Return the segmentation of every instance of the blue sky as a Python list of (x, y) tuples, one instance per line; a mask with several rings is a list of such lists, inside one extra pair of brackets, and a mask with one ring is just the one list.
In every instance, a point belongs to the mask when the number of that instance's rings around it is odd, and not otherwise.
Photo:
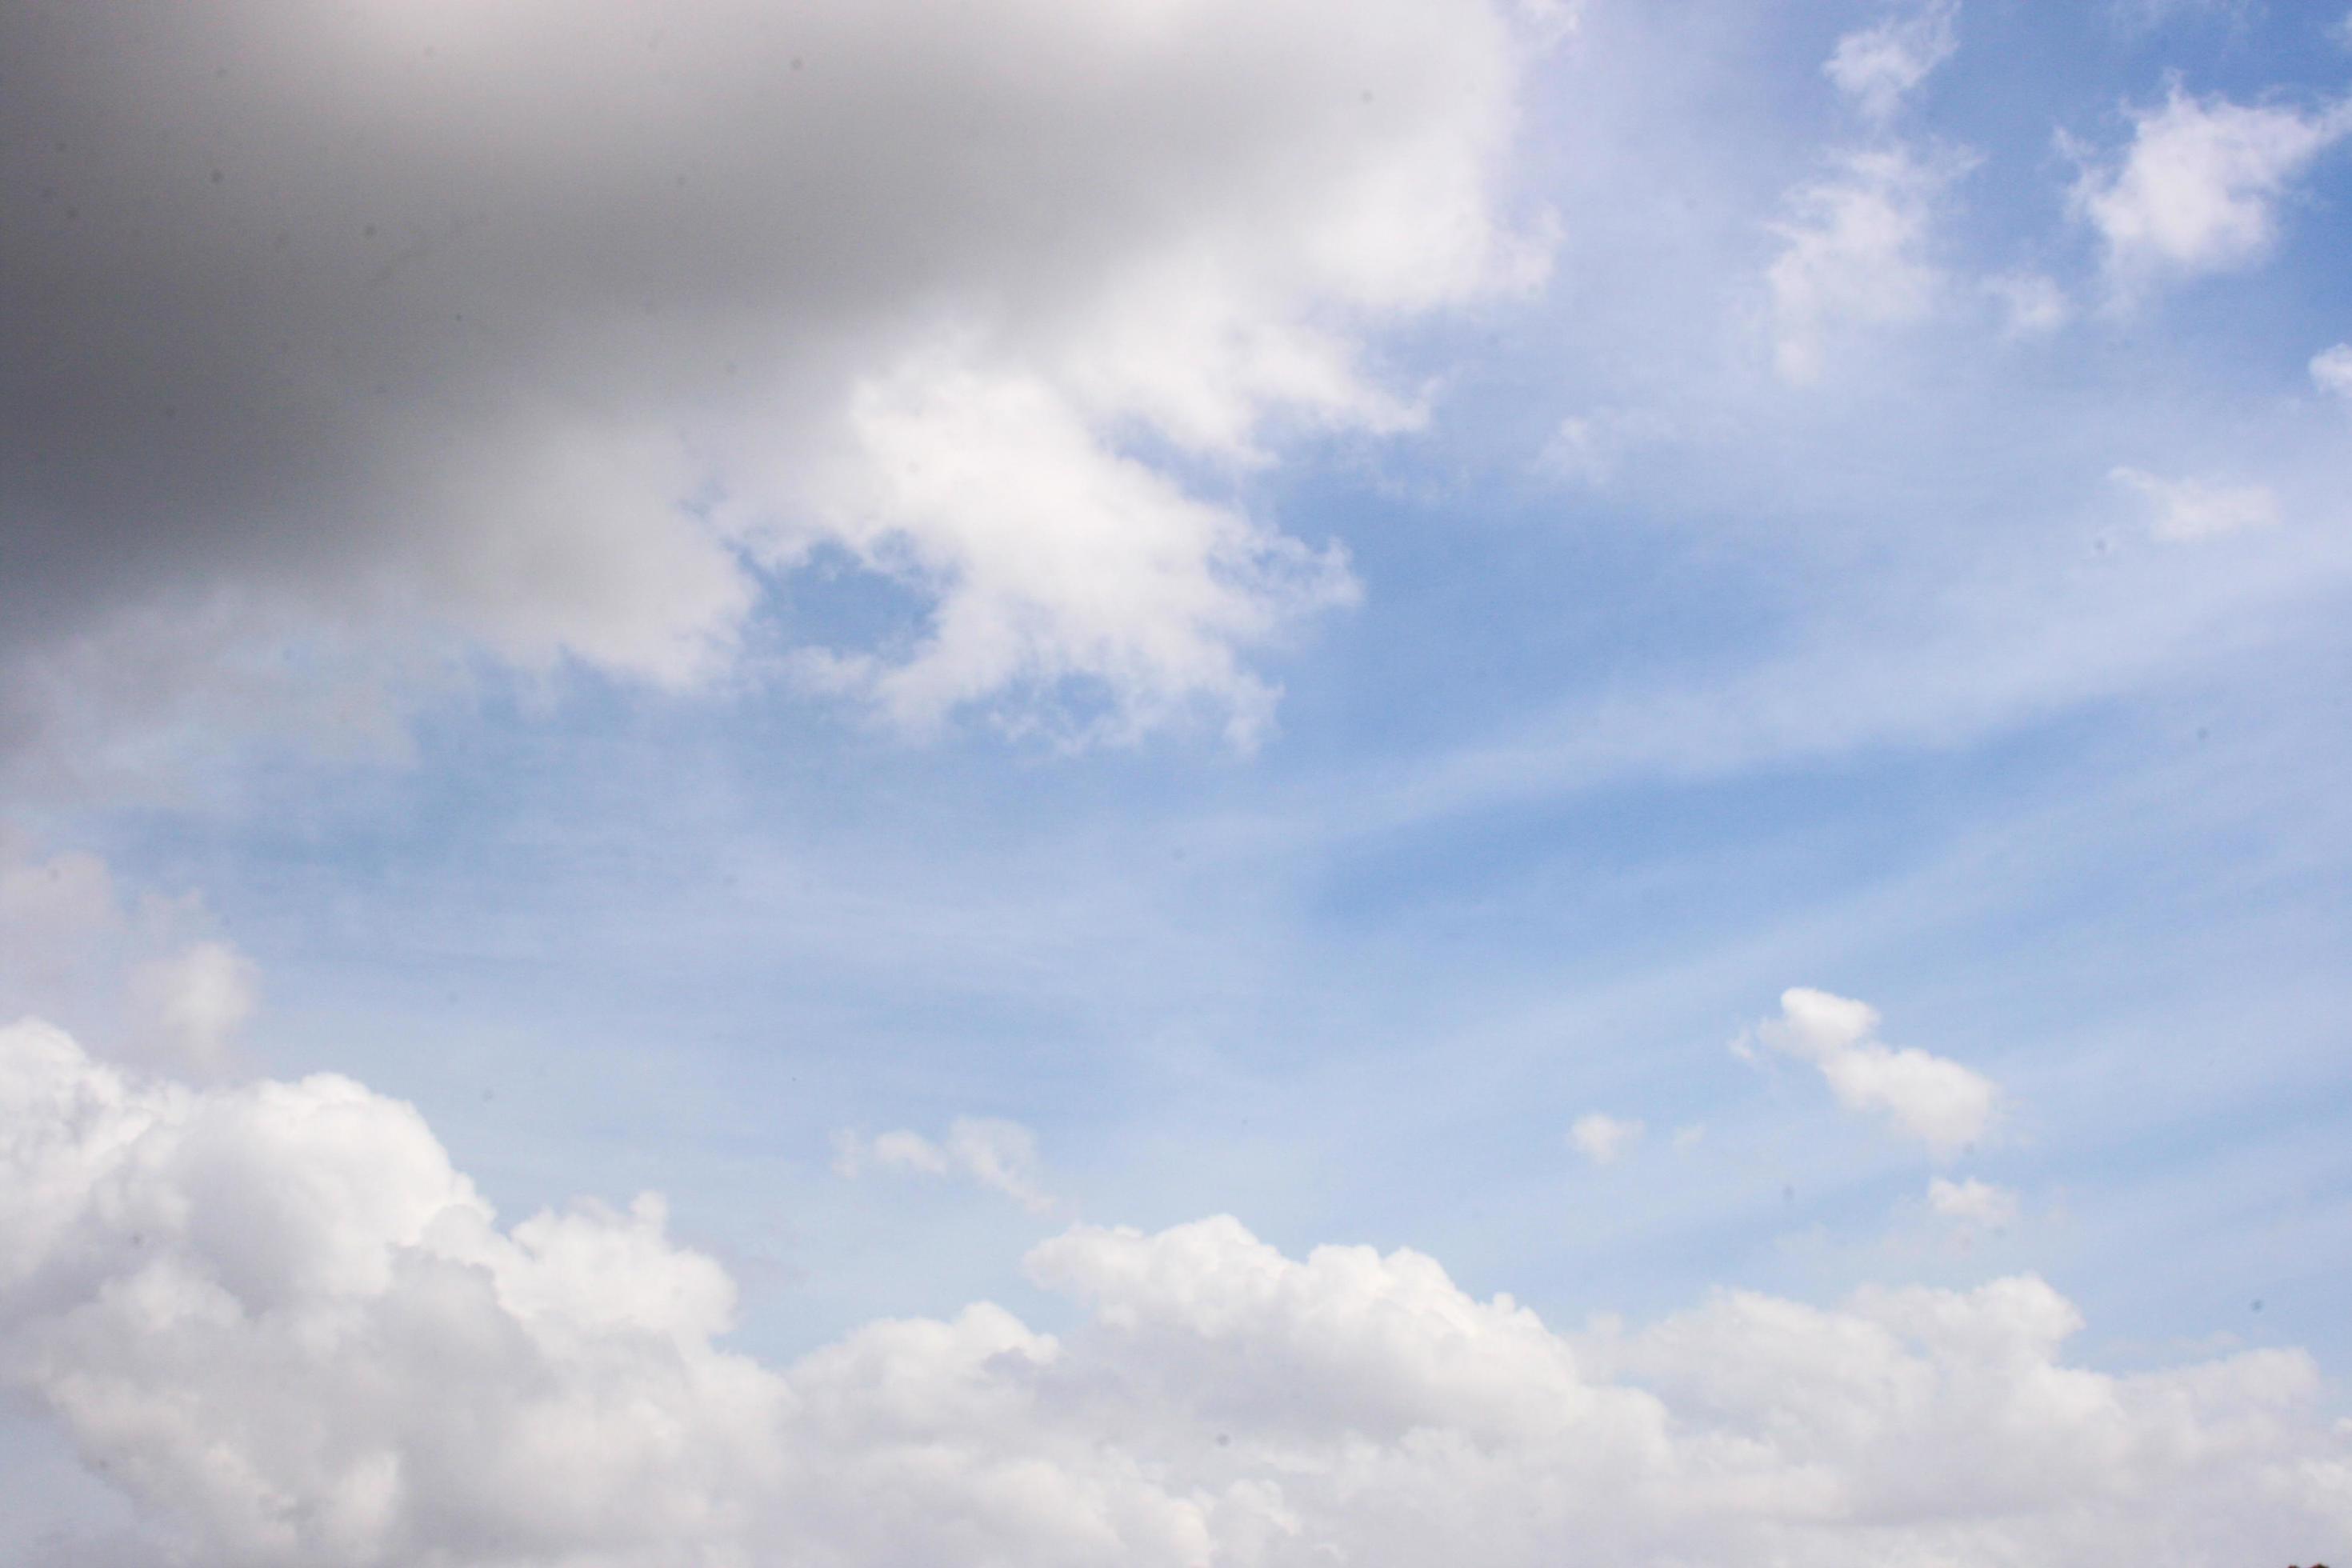
[[(1590, 5), (1520, 15), (1395, 0), (1365, 30), (1486, 19), (1393, 145), (1483, 182), (1466, 205), (1344, 212), (1274, 261), (1232, 262), (1200, 307), (1264, 362), (1164, 325), (1150, 289), (1065, 321), (1009, 303), (980, 365), (877, 372), (897, 325), (811, 352), (850, 369), (864, 469), (830, 455), (831, 381), (786, 387), (772, 451), (714, 394), (632, 386), (709, 467), (662, 528), (707, 526), (746, 573), (739, 603), (679, 544), (679, 597), (628, 606), (667, 567), (613, 544), (610, 584), (549, 608), (406, 540), (346, 571), (191, 514), (184, 538), (122, 524), (139, 574), (72, 577), (82, 631), (16, 637), (15, 864), (97, 856), (123, 906), (102, 958), (16, 975), (22, 1004), (143, 1072), (130, 948), (225, 943), (247, 979), (201, 1058), (164, 1065), (210, 1095), (333, 1072), (411, 1106), (503, 1217), (659, 1191), (673, 1242), (719, 1260), (742, 1295), (726, 1345), (780, 1366), (875, 1324), (988, 1301), (1072, 1335), (1091, 1320), (1026, 1251), (1076, 1226), (1166, 1228), (1227, 1214), (1288, 1258), (1331, 1242), (1424, 1253), (1480, 1303), (1504, 1291), (1554, 1328), (1669, 1322), (1743, 1291), (1828, 1312), (1861, 1291), (2038, 1279), (2080, 1311), (2066, 1364), (2119, 1377), (2269, 1350), (2308, 1358), (2312, 1465), (2340, 1464), (2352, 1356), (2352, 16), (2329, 5)], [(260, 1551), (201, 1485), (152, 1479), (134, 1527), (199, 1563)], [(151, 1479), (173, 1466), (31, 1381), (16, 1444), (124, 1445)], [(1918, 1537), (1916, 1562), (2054, 1562), (2080, 1542), (2052, 1530)], [(1006, 581), (1023, 654), (925, 641)], [(1204, 552), (1220, 600), (1177, 568), (1090, 553), (1096, 526)], [(1990, 1082), (1995, 1109), (1944, 1149), (1917, 1131), (1952, 1082)], [(1789, 987), (1867, 1003), (1876, 1027), (1831, 1041)], [(1862, 1545), (1827, 1526), (1771, 1561), (1839, 1563)], [(1880, 1040), (1963, 1076), (1840, 1079), (1886, 1068)], [(1156, 355), (1131, 388), (1087, 356), (1100, 342)], [(584, 561), (636, 523), (543, 536)], [(81, 1500), (43, 1526), (60, 1552), (102, 1508)], [(766, 461), (846, 478), (761, 493)], [(933, 494), (895, 440), (963, 476)], [(2342, 1489), (2292, 1507), (2352, 1529)], [(1052, 239), (1018, 265), (1087, 278)], [(207, 621), (168, 596), (175, 580), (215, 591)], [(635, 352), (603, 328), (562, 352)], [(1227, 178), (1155, 161), (1135, 179)], [(1031, 582), (1033, 559), (1101, 576)]]

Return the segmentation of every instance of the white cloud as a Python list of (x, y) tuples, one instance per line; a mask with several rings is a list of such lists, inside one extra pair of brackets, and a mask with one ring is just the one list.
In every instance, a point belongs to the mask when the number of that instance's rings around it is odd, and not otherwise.
[(257, 970), (233, 944), (215, 940), (196, 942), (175, 953), (145, 961), (131, 971), (128, 979), (136, 1030), (166, 1060), (202, 1076), (226, 1070), (236, 1038), (257, 1007)]
[(1580, 1116), (1571, 1126), (1569, 1136), (1571, 1145), (1590, 1162), (1599, 1166), (1613, 1164), (1637, 1144), (1646, 1129), (1640, 1120), (1622, 1120), (1597, 1111)]
[(2324, 393), (2352, 401), (2352, 344), (2338, 343), (2315, 354), (2309, 363), (2309, 374), (2315, 388)]
[(1931, 0), (1908, 16), (1893, 17), (1841, 37), (1822, 69), (1860, 111), (1873, 120), (1885, 121), (1899, 108), (1904, 99), (1956, 51), (1957, 0)]
[(1782, 993), (1780, 1017), (1759, 1024), (1753, 1032), (1766, 1046), (1819, 1068), (1837, 1101), (1848, 1110), (1883, 1117), (1900, 1131), (1926, 1144), (1938, 1157), (1949, 1157), (1982, 1138), (1993, 1124), (1999, 1095), (1994, 1083), (1959, 1063), (1912, 1047), (1892, 1047), (1876, 1039), (1880, 1015), (1865, 1003), (1801, 986)]
[(2280, 107), (2253, 107), (2188, 95), (2176, 85), (2161, 106), (2135, 112), (2133, 142), (2117, 164), (2086, 163), (2071, 194), (2074, 207), (2102, 237), (2109, 280), (2120, 299), (2128, 300), (2157, 281), (2243, 268), (2265, 258), (2275, 239), (2278, 203), (2293, 182), (2317, 155), (2352, 131), (2352, 101), (2308, 114)]
[(1938, 1177), (1931, 1180), (1928, 1191), (1928, 1205), (1934, 1215), (1962, 1228), (2000, 1230), (2014, 1223), (2019, 1210), (2016, 1193), (1972, 1177), (1958, 1183)]
[(2043, 336), (2064, 324), (2072, 310), (2064, 291), (2052, 279), (2041, 274), (2013, 273), (1989, 279), (1984, 286), (2003, 309), (2003, 336), (2015, 340)]
[(1342, 554), (1236, 502), (1237, 482), (1300, 430), (1396, 431), (1419, 418), (1418, 389), (1384, 386), (1361, 350), (1385, 325), (1535, 278), (1542, 258), (1501, 221), (1496, 195), (1526, 40), (1496, 0), (1366, 0), (1339, 22), (1320, 0), (1158, 0), (1143, 7), (830, 0), (789, 8), (730, 0), (652, 19), (630, 6), (525, 0), (488, 17), (457, 3), (296, 15), (259, 0), (226, 0), (181, 44), (135, 38), (81, 11), (0, 23), (0, 55), (49, 65), (9, 72), (5, 135), (70, 204), (12, 237), (33, 289), (0, 328), (0, 355), (21, 366), (0, 424), (0, 505), (43, 566), (0, 581), (0, 727), (13, 755), (103, 751), (110, 733), (259, 722), (285, 650), (362, 692), (478, 646), (530, 670), (578, 661), (661, 685), (693, 688), (736, 671), (767, 580), (832, 550), (908, 590), (907, 624), (808, 664), (913, 728), (969, 710), (1095, 740), (1202, 715), (1247, 741), (1275, 696), (1253, 659), (1352, 588)]
[(11, 1005), (26, 1005), (47, 991), (84, 961), (92, 947), (123, 923), (112, 876), (102, 858), (84, 852), (68, 852), (36, 860), (28, 847), (0, 829), (0, 998)]
[(2147, 505), (2150, 531), (2157, 538), (2173, 541), (2192, 541), (2277, 525), (2282, 519), (2276, 497), (2268, 488), (2258, 484), (2236, 485), (2210, 483), (2191, 478), (2168, 479), (2129, 467), (2119, 467), (2111, 471), (2111, 479), (2138, 494)]
[(0, 1018), (34, 1011), (77, 1019), (109, 1042), (113, 1055), (155, 1068), (202, 1078), (216, 1077), (233, 1068), (236, 1038), (258, 1005), (257, 971), (235, 945), (220, 934), (202, 899), (189, 893), (173, 898), (147, 889), (128, 899), (105, 860), (83, 851), (65, 851), (39, 858), (27, 842), (0, 833)]
[(1032, 1131), (1018, 1122), (998, 1119), (959, 1117), (950, 1121), (945, 1139), (935, 1141), (909, 1130), (888, 1131), (868, 1139), (853, 1130), (837, 1131), (834, 1139), (835, 1173), (845, 1177), (858, 1176), (869, 1168), (890, 1172), (962, 1179), (1008, 1196), (1036, 1214), (1053, 1210), (1055, 1201), (1042, 1184), (1042, 1166)]
[(1950, 169), (1921, 162), (1905, 150), (1893, 149), (1851, 154), (1836, 176), (1799, 188), (1790, 198), (1797, 216), (1777, 228), (1784, 247), (1767, 272), (1777, 370), (1784, 380), (1803, 385), (1820, 380), (1832, 348), (1857, 331), (1916, 321), (1931, 311), (1943, 288), (1942, 277), (1923, 253), (1937, 199), (1952, 174)]
[(447, 1562), (522, 1568), (727, 1568), (782, 1558), (854, 1568), (926, 1561), (982, 1564), (1415, 1568), (1439, 1560), (1537, 1568), (1570, 1541), (1593, 1560), (1807, 1564), (2286, 1560), (2352, 1531), (2352, 1432), (2328, 1425), (2317, 1368), (2302, 1352), (2272, 1350), (2120, 1376), (2068, 1363), (2074, 1308), (2031, 1277), (1965, 1290), (1869, 1289), (1830, 1309), (1736, 1291), (1643, 1330), (1562, 1334), (1507, 1296), (1475, 1300), (1424, 1255), (1334, 1246), (1287, 1258), (1227, 1218), (1147, 1233), (1079, 1226), (1034, 1249), (1030, 1276), (1076, 1303), (1070, 1329), (1050, 1336), (985, 1303), (948, 1320), (880, 1320), (782, 1368), (720, 1349), (735, 1304), (725, 1271), (667, 1238), (659, 1201), (542, 1214), (504, 1228), (412, 1110), (336, 1077), (199, 1090), (138, 1080), (91, 1061), (58, 1031), (32, 1022), (0, 1030), (0, 1381), (59, 1424), (86, 1460), (144, 1503), (168, 1536), (145, 1555), (205, 1568)]

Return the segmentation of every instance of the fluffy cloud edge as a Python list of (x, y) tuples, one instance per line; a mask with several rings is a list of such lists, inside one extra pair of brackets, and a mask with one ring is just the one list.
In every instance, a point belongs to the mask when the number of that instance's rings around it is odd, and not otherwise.
[[(395, 732), (401, 700), (479, 658), (540, 677), (574, 665), (683, 691), (789, 675), (913, 739), (965, 718), (1080, 747), (1202, 725), (1244, 749), (1267, 732), (1280, 689), (1261, 665), (1359, 588), (1338, 543), (1295, 538), (1244, 500), (1247, 476), (1305, 436), (1411, 429), (1423, 396), (1371, 362), (1388, 326), (1531, 285), (1545, 267), (1540, 222), (1520, 226), (1502, 178), (1524, 67), (1579, 9), (1477, 0), (1375, 0), (1336, 34), (1314, 5), (1196, 1), (1066, 16), (1017, 4), (944, 19), (827, 0), (781, 24), (759, 6), (725, 3), (659, 28), (586, 26), (551, 0), (524, 0), (490, 27), (436, 6), (398, 21), (233, 4), (207, 16), (199, 43), (245, 60), (236, 89), (142, 52), (66, 16), (47, 35), (0, 29), (0, 49), (41, 47), (100, 74), (48, 83), (94, 131), (37, 156), (88, 220), (28, 228), (48, 293), (15, 317), (42, 373), (26, 427), (79, 414), (16, 454), (4, 499), (51, 540), (59, 580), (0, 619), (0, 732), (13, 771), (61, 790), (128, 770), (162, 730), (256, 728), (303, 700), (276, 668), (289, 646), (370, 699)], [(905, 616), (868, 637), (799, 611), (823, 581), (772, 594), (822, 552), (903, 591)], [(248, 151), (205, 165), (110, 153), (176, 117)], [(174, 296), (214, 302), (158, 345), (122, 327), (155, 289), (126, 257), (172, 268)], [(139, 246), (105, 243), (100, 216), (136, 206), (163, 183)], [(334, 127), (356, 117), (373, 128), (363, 163)], [(250, 389), (201, 411), (183, 385)], [(343, 732), (306, 708), (283, 733)]]
[(1816, 1067), (1837, 1102), (1848, 1110), (1879, 1119), (1896, 1131), (1923, 1144), (1937, 1159), (1948, 1160), (1982, 1141), (1995, 1129), (2000, 1107), (2000, 1089), (1991, 1079), (1956, 1061), (1912, 1047), (1894, 1047), (1877, 1038), (1882, 1016), (1868, 1003), (1809, 987), (1791, 987), (1781, 994), (1780, 1016), (1761, 1022), (1735, 1043), (1735, 1050), (1753, 1055), (1746, 1041), (1751, 1037), (1779, 1053)]
[(1213, 1559), (1271, 1568), (1340, 1560), (1389, 1568), (1465, 1554), (1501, 1567), (1553, 1561), (1560, 1539), (1651, 1562), (2118, 1561), (2148, 1550), (2294, 1554), (2352, 1526), (2352, 1424), (2327, 1422), (2316, 1368), (2300, 1352), (2253, 1352), (2155, 1373), (2104, 1374), (2063, 1358), (2080, 1314), (2038, 1278), (2001, 1278), (1969, 1289), (1869, 1288), (1830, 1308), (1733, 1290), (1647, 1327), (1561, 1333), (1507, 1296), (1475, 1300), (1423, 1254), (1332, 1245), (1292, 1258), (1225, 1216), (1156, 1231), (1076, 1226), (1029, 1253), (1030, 1278), (1078, 1304), (1076, 1326), (1051, 1336), (984, 1302), (950, 1318), (876, 1321), (780, 1368), (725, 1350), (735, 1289), (718, 1264), (669, 1240), (660, 1200), (542, 1213), (504, 1228), (413, 1109), (334, 1076), (196, 1089), (95, 1063), (61, 1030), (30, 1020), (0, 1033), (0, 1377), (61, 1423), (82, 1454), (150, 1507), (192, 1564), (463, 1562), (619, 1568), (683, 1562), (732, 1568), (791, 1549), (841, 1568), (918, 1560), (1068, 1566), (1117, 1559), (1172, 1568)]

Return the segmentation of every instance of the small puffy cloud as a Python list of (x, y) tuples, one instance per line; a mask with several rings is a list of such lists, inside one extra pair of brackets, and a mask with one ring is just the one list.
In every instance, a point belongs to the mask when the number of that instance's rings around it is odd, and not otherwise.
[(1991, 1080), (1958, 1063), (1914, 1047), (1891, 1047), (1876, 1038), (1881, 1016), (1865, 1003), (1801, 986), (1782, 993), (1780, 1017), (1758, 1025), (1753, 1035), (1772, 1049), (1818, 1067), (1838, 1103), (1852, 1111), (1878, 1116), (1905, 1135), (1919, 1141), (1939, 1158), (1948, 1158), (1982, 1138), (1993, 1124), (2000, 1093)]
[(1984, 288), (2002, 309), (2002, 335), (2014, 341), (2043, 336), (2064, 324), (2072, 311), (2065, 291), (2049, 277), (2034, 273), (2009, 273), (1988, 279)]
[(1931, 311), (1944, 285), (1941, 275), (1924, 255), (1937, 197), (1951, 177), (1952, 168), (1923, 162), (1904, 149), (1855, 153), (1829, 178), (1800, 187), (1790, 197), (1794, 216), (1776, 227), (1783, 247), (1767, 272), (1776, 370), (1789, 383), (1806, 385), (1821, 379), (1832, 347), (1856, 331), (1915, 321)]
[(2352, 344), (2338, 343), (2315, 354), (2309, 363), (2309, 374), (2315, 388), (2326, 394), (2352, 401)]
[(2150, 533), (2162, 540), (2186, 542), (2276, 526), (2282, 519), (2276, 497), (2267, 487), (2257, 484), (2238, 485), (2213, 483), (2191, 478), (2168, 479), (2128, 466), (2112, 469), (2110, 479), (2138, 495), (2147, 506)]
[(2278, 203), (2314, 158), (2352, 132), (2352, 100), (2310, 113), (2276, 106), (2250, 106), (2189, 95), (2175, 85), (2161, 106), (2134, 112), (2133, 142), (2118, 161), (2087, 162), (2072, 192), (2073, 205), (2101, 237), (2109, 279), (2119, 299), (2128, 299), (2158, 281), (2244, 268), (2264, 258), (2276, 238)]
[(907, 1129), (887, 1131), (869, 1139), (850, 1129), (835, 1133), (833, 1170), (845, 1177), (856, 1177), (869, 1170), (964, 1180), (1008, 1196), (1034, 1213), (1050, 1212), (1055, 1201), (1042, 1186), (1042, 1165), (1032, 1130), (1010, 1120), (959, 1117), (951, 1121), (944, 1138), (936, 1141)]
[(1572, 1147), (1596, 1166), (1613, 1164), (1640, 1142), (1646, 1127), (1640, 1120), (1622, 1120), (1596, 1110), (1578, 1118), (1571, 1127), (1568, 1137)]
[(1928, 1207), (1939, 1218), (1970, 1229), (2000, 1230), (2015, 1222), (2019, 1209), (2016, 1193), (1972, 1177), (1957, 1183), (1941, 1177), (1931, 1180), (1928, 1191)]
[(0, 1029), (0, 1389), (56, 1422), (85, 1461), (143, 1504), (157, 1537), (129, 1559), (216, 1568), (498, 1563), (503, 1568), (715, 1568), (785, 1560), (865, 1568), (907, 1563), (1413, 1568), (1439, 1561), (1540, 1568), (1570, 1540), (1595, 1562), (1807, 1563), (2299, 1561), (2311, 1542), (2352, 1535), (2352, 1431), (2333, 1423), (2318, 1367), (2299, 1351), (2260, 1351), (2123, 1375), (2089, 1370), (2065, 1353), (2082, 1316), (2044, 1281), (2018, 1276), (1964, 1290), (1871, 1287), (1831, 1306), (1732, 1291), (1643, 1328), (1564, 1333), (1508, 1296), (1474, 1297), (1425, 1254), (1331, 1245), (1288, 1256), (1223, 1216), (1152, 1232), (1079, 1226), (1032, 1250), (1028, 1275), (1072, 1304), (1054, 1335), (984, 1302), (944, 1319), (880, 1319), (782, 1366), (726, 1350), (735, 1288), (719, 1265), (670, 1239), (659, 1200), (544, 1212), (505, 1226), (411, 1108), (335, 1076), (200, 1089), (142, 1079), (94, 1062), (60, 1031), (33, 1022)]
[(1931, 0), (1908, 16), (1893, 17), (1841, 37), (1822, 69), (1863, 114), (1876, 121), (1890, 118), (1905, 98), (1956, 51), (1957, 0)]

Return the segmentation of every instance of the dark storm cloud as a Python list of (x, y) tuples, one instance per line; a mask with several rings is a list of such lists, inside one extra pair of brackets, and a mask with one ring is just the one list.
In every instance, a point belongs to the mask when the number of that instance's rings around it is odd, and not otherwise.
[[(968, 369), (1045, 382), (1082, 426), (1116, 416), (1179, 427), (1202, 405), (1245, 434), (1257, 408), (1286, 401), (1350, 413), (1345, 353), (1298, 325), (1307, 310), (1381, 310), (1452, 297), (1492, 276), (1482, 174), (1507, 102), (1504, 35), (1475, 0), (1381, 0), (1345, 21), (1302, 4), (704, 5), (681, 13), (623, 4), (156, 5), (78, 0), (10, 6), (0, 18), (1, 295), (0, 349), (0, 716), (25, 747), (100, 659), (185, 663), (306, 618), (360, 637), (423, 626), (536, 663), (566, 655), (676, 682), (718, 668), (754, 595), (739, 551), (781, 559), (838, 521), (803, 480), (826, 459), (852, 385), (951, 333)], [(1192, 280), (1150, 351), (1108, 378), (1068, 372), (1070, 343), (1143, 319), (1140, 278), (1157, 269)], [(1324, 382), (1264, 368), (1319, 352), (1334, 362)], [(950, 592), (969, 562), (925, 560), (933, 590)], [(926, 526), (884, 516), (861, 539)]]

